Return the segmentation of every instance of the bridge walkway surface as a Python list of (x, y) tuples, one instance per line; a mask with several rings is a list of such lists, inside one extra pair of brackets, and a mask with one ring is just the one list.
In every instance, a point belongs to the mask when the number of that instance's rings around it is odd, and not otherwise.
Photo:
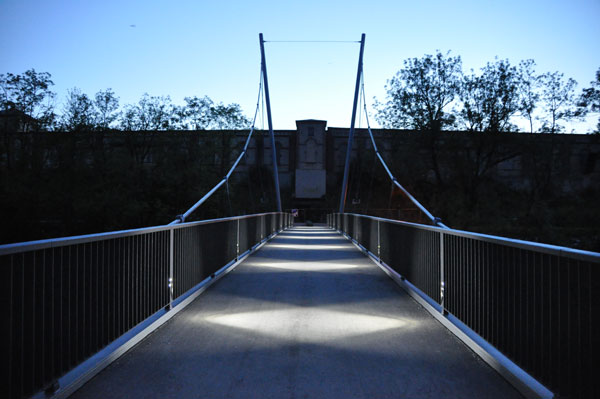
[(385, 398), (521, 398), (520, 394), (507, 382), (416, 302), (377, 266), (344, 237), (325, 227), (298, 226), (281, 233), (203, 293), (182, 311), (73, 394), (73, 398)]

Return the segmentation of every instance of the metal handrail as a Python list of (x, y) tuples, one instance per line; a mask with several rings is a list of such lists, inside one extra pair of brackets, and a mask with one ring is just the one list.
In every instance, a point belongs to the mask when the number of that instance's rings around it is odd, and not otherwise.
[(136, 342), (169, 318), (169, 311), (183, 303), (188, 303), (205, 288), (278, 233), (293, 224), (291, 213), (271, 212), (176, 224), (0, 245), (0, 266), (4, 273), (8, 312), (6, 325), (8, 348), (7, 358), (11, 372), (6, 389), (10, 397), (27, 397), (36, 392), (36, 396), (67, 395), (107, 365)]
[(596, 289), (600, 280), (600, 253), (491, 235), (438, 227), (357, 214), (337, 213), (328, 216), (328, 224), (349, 238), (390, 276), (404, 287), (439, 320), (508, 380), (527, 397), (552, 397), (553, 393), (570, 397), (591, 397), (600, 385), (590, 366), (597, 357), (597, 348), (589, 344), (595, 339), (600, 321)]
[(213, 223), (244, 219), (271, 214), (277, 214), (280, 212), (267, 212), (263, 213), (205, 220), (174, 224), (154, 226), (142, 228), (122, 230), (84, 235), (63, 237), (0, 245), (0, 256), (21, 252), (50, 248), (54, 248), (69, 245), (86, 243), (94, 241), (100, 241), (161, 231), (177, 229)]
[(444, 228), (440, 227), (390, 219), (366, 215), (349, 213), (344, 214), (355, 216), (407, 226), (414, 227), (425, 230), (435, 231), (446, 234), (450, 234), (462, 237), (476, 239), (487, 242), (502, 244), (521, 249), (530, 249), (549, 254), (569, 257), (575, 259), (591, 261), (600, 261), (600, 253), (561, 246), (511, 238), (448, 228)]

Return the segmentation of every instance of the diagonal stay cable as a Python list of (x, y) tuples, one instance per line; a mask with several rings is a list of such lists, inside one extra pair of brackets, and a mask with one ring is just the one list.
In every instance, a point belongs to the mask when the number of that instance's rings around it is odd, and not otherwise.
[(364, 73), (362, 79), (362, 93), (365, 117), (370, 138), (376, 155), (394, 185), (398, 187), (407, 197), (410, 201), (420, 209), (434, 225), (448, 229), (449, 227), (442, 223), (441, 219), (433, 216), (428, 210), (405, 189), (397, 180), (393, 175), (380, 153), (377, 146), (370, 126), (366, 104), (366, 100), (364, 86)]
[(246, 153), (254, 130), (260, 104), (261, 94), (263, 86), (263, 83), (262, 70), (260, 79), (257, 104), (254, 115), (253, 121), (243, 149), (225, 177), (206, 194), (197, 202), (184, 213), (180, 215), (168, 225), (183, 223), (187, 218), (192, 213), (218, 190), (222, 186), (227, 183), (228, 180)]

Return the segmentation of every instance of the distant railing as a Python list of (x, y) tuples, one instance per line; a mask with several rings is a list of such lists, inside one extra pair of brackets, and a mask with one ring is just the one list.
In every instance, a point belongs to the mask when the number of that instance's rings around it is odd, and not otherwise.
[(529, 374), (561, 397), (578, 398), (600, 397), (600, 382), (597, 373), (600, 356), (600, 302), (596, 296), (600, 291), (600, 254), (518, 240), (359, 215), (357, 214), (330, 214), (327, 221), (329, 226), (348, 235), (378, 260), (391, 268), (434, 301), (439, 312), (454, 316)]
[(0, 398), (27, 398), (41, 390), (54, 391), (60, 377), (157, 312), (169, 309), (178, 298), (225, 266), (237, 260), (269, 237), (294, 223), (291, 215), (284, 213), (262, 214), (106, 233), (6, 245), (0, 246), (1, 293), (8, 316), (4, 319), (1, 360), (5, 366), (0, 389)]

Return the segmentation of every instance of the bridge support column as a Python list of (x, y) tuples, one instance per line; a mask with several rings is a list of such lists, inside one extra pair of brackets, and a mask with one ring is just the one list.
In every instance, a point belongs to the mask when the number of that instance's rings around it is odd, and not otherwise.
[(259, 35), (261, 54), (261, 67), (264, 83), (265, 98), (266, 102), (268, 124), (272, 151), (272, 157), (274, 180), (277, 204), (277, 211), (282, 212), (280, 193), (277, 162), (276, 151), (272, 122), (269, 92), (267, 74), (263, 35), (261, 32)]
[(347, 151), (344, 172), (339, 212), (344, 214), (345, 201), (346, 201), (349, 170), (349, 166), (352, 150), (352, 142), (354, 134), (356, 114), (360, 88), (360, 84), (363, 68), (363, 57), (365, 38), (364, 32), (361, 37), (361, 43), (357, 75), (354, 98), (352, 116), (350, 130), (348, 140)]

